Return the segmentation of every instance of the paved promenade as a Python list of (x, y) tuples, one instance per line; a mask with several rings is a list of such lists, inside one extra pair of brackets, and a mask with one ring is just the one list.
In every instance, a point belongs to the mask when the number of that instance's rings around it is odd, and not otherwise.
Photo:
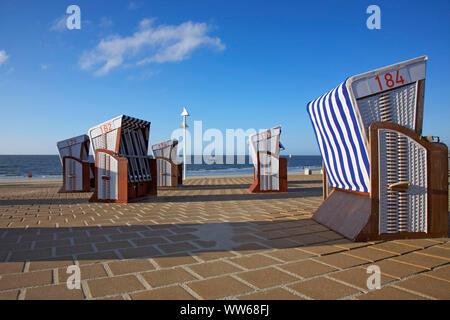
[[(321, 175), (289, 174), (289, 192), (282, 194), (250, 194), (247, 189), (251, 183), (251, 177), (203, 178), (190, 178), (181, 189), (159, 190), (157, 200), (128, 204), (108, 204), (88, 203), (90, 193), (57, 194), (60, 184), (56, 182), (1, 182), (0, 187), (0, 299), (450, 299), (450, 238), (354, 243), (310, 219), (313, 213), (322, 201)], [(382, 271), (381, 290), (368, 290), (367, 285), (367, 267), (375, 263)], [(81, 273), (81, 289), (69, 290), (66, 285), (67, 267), (74, 264), (79, 265)]]

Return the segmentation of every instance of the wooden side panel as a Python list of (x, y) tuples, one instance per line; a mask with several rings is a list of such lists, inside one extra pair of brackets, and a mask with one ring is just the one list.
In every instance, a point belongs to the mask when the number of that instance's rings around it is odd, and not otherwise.
[(59, 191), (60, 193), (67, 192), (65, 186), (67, 185), (66, 172), (66, 164), (65, 157), (63, 157), (62, 160), (62, 170), (63, 182), (62, 186)]
[(378, 136), (376, 128), (375, 130), (376, 125), (371, 125), (369, 131), (369, 138), (370, 152), (369, 156), (370, 162), (370, 186), (371, 208), (371, 215), (368, 223), (366, 227), (363, 232), (365, 236), (370, 235), (378, 235), (379, 227), (379, 178), (378, 143)]
[(97, 181), (98, 177), (97, 159), (98, 158), (96, 158), (94, 166), (94, 174), (95, 180), (94, 191), (92, 195), (89, 200), (89, 202), (99, 201), (98, 200), (98, 189), (96, 181)]
[[(419, 238), (448, 236), (448, 149), (444, 144), (438, 143), (431, 143), (425, 140), (418, 134), (406, 128), (393, 123), (383, 122), (371, 124), (370, 129), (371, 188), (372, 212), (369, 222), (360, 235), (360, 240), (381, 239), (385, 240), (407, 238)], [(401, 232), (390, 234), (379, 234), (379, 173), (378, 152), (379, 148), (378, 141), (378, 129), (388, 129), (397, 131), (411, 138), (426, 148), (428, 155), (427, 163), (428, 181), (428, 232)]]
[(429, 192), (430, 196), (429, 205), (430, 205), (429, 214), (429, 231), (433, 234), (442, 234), (442, 236), (448, 236), (448, 150), (447, 146), (441, 143), (434, 143), (430, 155), (430, 173), (429, 178), (430, 188)]
[(90, 185), (90, 163), (86, 162), (83, 162), (83, 182), (82, 180), (83, 187), (83, 191), (88, 192), (89, 192), (91, 188)]
[(182, 185), (183, 183), (183, 164), (179, 164), (177, 165), (178, 177), (178, 185)]
[(95, 163), (90, 162), (89, 164), (90, 172), (90, 188), (93, 189), (95, 188), (96, 179), (95, 168)]
[(288, 185), (287, 182), (287, 159), (285, 158), (279, 158), (279, 192), (287, 192)]
[(252, 184), (249, 189), (249, 191), (253, 193), (260, 192), (260, 161), (259, 150), (257, 153), (257, 163), (256, 167), (258, 168), (258, 172), (256, 174), (256, 170), (254, 167), (254, 180)]
[(176, 164), (172, 163), (171, 164), (171, 183), (172, 187), (178, 187), (178, 168)]
[(148, 183), (150, 184), (149, 192), (148, 194), (152, 196), (156, 196), (157, 194), (157, 166), (156, 159), (148, 159), (149, 163), (150, 172), (152, 180)]
[(259, 180), (260, 182), (259, 175), (260, 174), (256, 174), (255, 169), (254, 167), (254, 180), (252, 184), (249, 189), (249, 191), (253, 193), (260, 192), (260, 187)]
[(120, 157), (118, 159), (118, 197), (117, 202), (122, 203), (126, 203), (128, 200), (128, 161), (126, 158)]

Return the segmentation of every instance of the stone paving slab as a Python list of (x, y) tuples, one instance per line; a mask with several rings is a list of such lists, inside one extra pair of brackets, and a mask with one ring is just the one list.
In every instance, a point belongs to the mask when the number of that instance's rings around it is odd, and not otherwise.
[[(60, 183), (44, 182), (0, 184), (0, 299), (264, 299), (450, 299), (450, 238), (385, 241), (354, 243), (312, 220), (311, 216), (322, 202), (321, 176), (315, 175), (289, 174), (289, 192), (281, 194), (250, 194), (248, 188), (252, 182), (250, 177), (244, 176), (189, 178), (181, 188), (159, 190), (157, 199), (138, 203), (122, 204), (88, 203), (90, 193), (58, 194)], [(381, 290), (367, 290), (367, 267), (374, 264), (381, 268)], [(68, 290), (66, 282), (71, 275), (66, 269), (74, 264), (80, 267), (81, 279), (80, 289)]]

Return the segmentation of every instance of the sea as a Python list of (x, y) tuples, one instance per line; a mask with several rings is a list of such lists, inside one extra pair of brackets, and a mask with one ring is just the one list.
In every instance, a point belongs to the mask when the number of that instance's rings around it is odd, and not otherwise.
[[(48, 178), (62, 178), (62, 166), (58, 155), (0, 155), (0, 180), (13, 179), (35, 178), (43, 179)], [(249, 156), (236, 156), (226, 159), (227, 155), (222, 157), (218, 156), (213, 157), (191, 156), (190, 163), (187, 160), (187, 176), (210, 175), (224, 175), (247, 174), (253, 173), (253, 165)], [(287, 162), (288, 172), (302, 171), (306, 168), (315, 169), (321, 169), (322, 165), (322, 161), (321, 156), (295, 155), (290, 156), (281, 156), (287, 158)], [(91, 156), (91, 162), (94, 158)]]

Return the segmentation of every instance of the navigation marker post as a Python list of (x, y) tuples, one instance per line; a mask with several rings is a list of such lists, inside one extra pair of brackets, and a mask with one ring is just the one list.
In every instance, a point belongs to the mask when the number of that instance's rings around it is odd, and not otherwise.
[(190, 116), (186, 109), (186, 107), (184, 107), (182, 112), (181, 115), (183, 117), (183, 121), (181, 125), (181, 128), (184, 128), (183, 145), (183, 181), (186, 180), (186, 129), (188, 126), (186, 122), (186, 117)]

